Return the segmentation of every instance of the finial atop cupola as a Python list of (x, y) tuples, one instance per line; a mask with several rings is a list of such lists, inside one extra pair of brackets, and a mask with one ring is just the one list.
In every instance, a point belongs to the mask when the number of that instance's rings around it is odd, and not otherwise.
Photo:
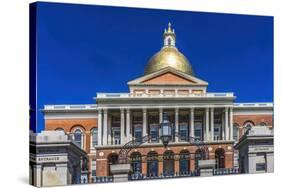
[(172, 29), (172, 26), (170, 22), (168, 24), (168, 29), (165, 28), (163, 36), (164, 43), (164, 47), (175, 47), (176, 38), (175, 31), (176, 30)]

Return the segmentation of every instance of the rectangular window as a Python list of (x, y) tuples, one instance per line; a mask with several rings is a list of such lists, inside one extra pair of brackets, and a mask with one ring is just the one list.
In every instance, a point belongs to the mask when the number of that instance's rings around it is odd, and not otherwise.
[(220, 125), (215, 125), (214, 130), (214, 140), (221, 140), (221, 135), (220, 137), (221, 134)]
[(181, 124), (179, 129), (181, 129), (179, 131), (180, 141), (187, 141), (188, 135), (188, 133), (187, 124)]
[(158, 129), (158, 125), (154, 125), (150, 126), (150, 131), (151, 141), (154, 142), (158, 142), (158, 137), (159, 133)]
[(264, 163), (256, 163), (256, 171), (265, 171), (266, 169), (266, 164)]
[(113, 141), (115, 145), (117, 145), (121, 144), (120, 139), (121, 141), (120, 136), (120, 128), (118, 127), (119, 128), (115, 127), (113, 128), (112, 129), (113, 137)]
[(203, 138), (202, 124), (200, 123), (195, 123), (195, 133), (194, 131), (195, 138), (202, 140)]
[(96, 161), (92, 160), (92, 166), (91, 164), (92, 168), (92, 176), (96, 176)]
[(92, 131), (92, 146), (95, 147), (93, 146), (98, 145), (98, 129), (97, 128), (93, 128)]
[(134, 130), (134, 135), (136, 142), (141, 143), (142, 141), (142, 125), (135, 125)]

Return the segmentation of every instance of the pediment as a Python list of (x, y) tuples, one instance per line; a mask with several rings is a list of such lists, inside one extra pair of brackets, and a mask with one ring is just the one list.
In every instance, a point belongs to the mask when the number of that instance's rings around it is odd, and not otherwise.
[(129, 82), (128, 81), (128, 85), (197, 85), (206, 86), (209, 84), (208, 83), (195, 77), (182, 72), (170, 67), (168, 67), (163, 69), (145, 76), (136, 79)]

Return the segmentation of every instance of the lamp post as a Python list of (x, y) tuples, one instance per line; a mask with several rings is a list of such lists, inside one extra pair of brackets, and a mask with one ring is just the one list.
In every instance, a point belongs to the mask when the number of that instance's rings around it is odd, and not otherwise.
[(165, 148), (166, 148), (168, 144), (172, 138), (172, 129), (170, 121), (169, 121), (167, 112), (164, 112), (163, 115), (163, 120), (160, 125), (161, 130), (160, 133), (161, 133), (160, 138)]

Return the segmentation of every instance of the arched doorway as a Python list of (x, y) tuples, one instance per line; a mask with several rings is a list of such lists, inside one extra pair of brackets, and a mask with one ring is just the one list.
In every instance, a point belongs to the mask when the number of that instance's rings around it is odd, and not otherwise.
[(112, 175), (110, 168), (110, 165), (115, 164), (119, 163), (118, 162), (118, 154), (114, 153), (113, 153), (109, 155), (108, 158), (108, 167), (109, 175)]
[(163, 175), (166, 176), (173, 176), (174, 174), (174, 153), (171, 151), (166, 151), (165, 153), (164, 151), (163, 158)]
[(181, 151), (179, 155), (179, 171), (180, 175), (188, 174), (190, 170), (190, 155), (189, 151), (185, 150), (183, 151)]
[(132, 153), (130, 157), (131, 159), (131, 161), (132, 173), (136, 175), (141, 175), (142, 173), (142, 157), (140, 153), (139, 152), (136, 152)]
[(225, 168), (225, 151), (221, 148), (217, 149), (216, 148), (215, 154), (216, 166), (217, 170), (219, 168)]
[(150, 177), (158, 176), (158, 154), (156, 152), (152, 151), (153, 152), (149, 152), (147, 156), (147, 176)]
[(206, 155), (204, 150), (200, 149), (198, 149), (197, 151), (196, 149), (195, 156), (195, 169), (198, 169), (199, 167), (199, 160), (203, 160), (205, 158), (205, 154)]

